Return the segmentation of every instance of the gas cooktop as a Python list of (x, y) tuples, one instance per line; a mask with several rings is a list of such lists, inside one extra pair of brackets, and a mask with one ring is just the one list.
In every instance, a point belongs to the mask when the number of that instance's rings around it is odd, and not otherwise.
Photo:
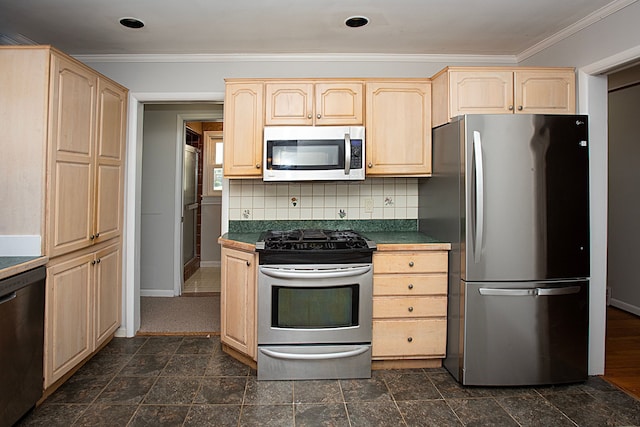
[(297, 229), (280, 231), (278, 230), (270, 230), (261, 234), (260, 239), (256, 244), (256, 250), (261, 251), (284, 251), (288, 252), (309, 251), (329, 251), (333, 250), (348, 251), (372, 251), (376, 249), (375, 242), (370, 241), (365, 237), (352, 230)]

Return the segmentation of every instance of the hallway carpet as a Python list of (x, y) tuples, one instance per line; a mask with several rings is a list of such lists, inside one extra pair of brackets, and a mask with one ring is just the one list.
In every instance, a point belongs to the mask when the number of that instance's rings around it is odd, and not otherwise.
[(209, 334), (218, 335), (220, 331), (220, 294), (215, 295), (190, 297), (141, 297), (141, 325), (138, 335), (170, 335), (174, 334), (185, 335), (205, 335)]

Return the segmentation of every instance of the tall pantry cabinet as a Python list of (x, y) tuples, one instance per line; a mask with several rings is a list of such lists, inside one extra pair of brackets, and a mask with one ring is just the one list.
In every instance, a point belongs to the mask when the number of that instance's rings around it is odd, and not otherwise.
[(6, 202), (0, 210), (7, 229), (0, 230), (0, 234), (41, 236), (41, 254), (48, 256), (45, 307), (44, 388), (50, 387), (112, 337), (121, 320), (123, 192), (127, 89), (110, 80), (56, 49), (46, 46), (11, 47), (0, 47), (0, 91), (3, 95), (0, 110), (0, 126), (3, 130), (0, 161), (3, 183), (8, 188), (1, 193)]

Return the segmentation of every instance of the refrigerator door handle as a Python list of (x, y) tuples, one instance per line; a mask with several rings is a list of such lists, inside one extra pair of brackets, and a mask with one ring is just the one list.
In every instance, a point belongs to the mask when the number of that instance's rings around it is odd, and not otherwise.
[(581, 288), (580, 286), (565, 286), (567, 287), (553, 288), (540, 288), (518, 289), (492, 288), (479, 288), (480, 295), (487, 296), (550, 296), (567, 295), (579, 293)]
[(483, 164), (482, 145), (480, 132), (474, 130), (473, 135), (473, 143), (475, 162), (475, 182), (476, 190), (475, 195), (476, 201), (475, 205), (476, 209), (475, 222), (475, 239), (474, 258), (475, 262), (479, 261), (482, 247), (484, 222), (484, 197)]

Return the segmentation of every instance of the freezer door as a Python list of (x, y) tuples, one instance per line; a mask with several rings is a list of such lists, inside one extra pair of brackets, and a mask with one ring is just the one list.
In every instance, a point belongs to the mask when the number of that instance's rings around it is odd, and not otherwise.
[(462, 278), (468, 281), (510, 281), (589, 277), (589, 194), (587, 116), (547, 115), (475, 115), (465, 117), (464, 159), (465, 163), (465, 239)]
[(580, 281), (499, 284), (479, 283), (466, 283), (465, 329), (462, 383), (466, 385), (522, 385), (551, 384), (584, 381), (587, 377), (588, 341), (588, 281)]

